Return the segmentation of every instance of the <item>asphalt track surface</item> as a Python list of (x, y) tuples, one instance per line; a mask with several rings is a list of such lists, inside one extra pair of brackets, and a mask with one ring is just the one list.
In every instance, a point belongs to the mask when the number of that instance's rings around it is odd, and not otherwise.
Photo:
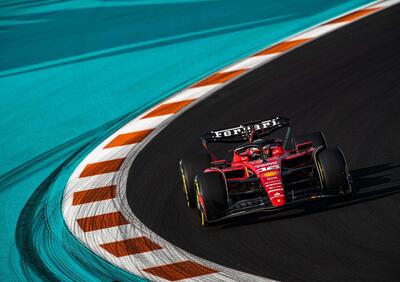
[[(273, 279), (288, 281), (400, 281), (400, 275), (400, 79), (400, 4), (389, 9), (361, 20), (297, 49), (241, 78), (216, 93), (180, 116), (145, 147), (132, 166), (128, 181), (128, 200), (132, 210), (149, 228), (172, 243), (194, 254), (225, 266)], [(265, 215), (247, 216), (208, 228), (201, 228), (198, 213), (185, 207), (178, 171), (178, 160), (183, 155), (201, 151), (199, 136), (210, 130), (277, 115), (289, 116), (297, 134), (318, 130), (325, 131), (329, 146), (339, 145), (347, 156), (358, 193), (354, 198), (341, 202), (315, 203), (281, 213)]]

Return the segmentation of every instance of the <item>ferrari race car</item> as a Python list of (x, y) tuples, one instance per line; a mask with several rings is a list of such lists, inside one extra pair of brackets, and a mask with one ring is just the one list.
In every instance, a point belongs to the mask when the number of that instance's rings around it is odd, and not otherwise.
[[(207, 133), (200, 138), (207, 153), (190, 156), (181, 159), (179, 163), (180, 173), (182, 178), (184, 194), (189, 207), (198, 209), (201, 219), (201, 224), (204, 225), (224, 219), (253, 212), (278, 210), (311, 200), (351, 194), (352, 190), (349, 170), (343, 153), (340, 148), (328, 148), (323, 132), (315, 132), (299, 136), (292, 136), (288, 118), (277, 117), (270, 119), (246, 123), (232, 128), (216, 130)], [(209, 149), (210, 143), (216, 143), (225, 154), (226, 158), (217, 158)], [(233, 148), (222, 148), (229, 145)]]

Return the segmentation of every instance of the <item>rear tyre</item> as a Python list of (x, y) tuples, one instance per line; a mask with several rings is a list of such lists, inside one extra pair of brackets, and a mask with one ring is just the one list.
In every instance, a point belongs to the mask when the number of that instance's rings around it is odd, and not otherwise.
[(188, 207), (195, 208), (197, 204), (196, 199), (196, 192), (194, 184), (194, 179), (196, 175), (201, 173), (210, 166), (211, 159), (208, 154), (198, 154), (181, 159), (179, 163), (179, 167), (183, 186), (183, 190), (186, 200)]
[(293, 144), (295, 149), (296, 147), (296, 145), (308, 142), (312, 142), (313, 147), (317, 148), (322, 146), (324, 149), (327, 148), (327, 143), (324, 134), (321, 132), (312, 132), (314, 133), (309, 133), (307, 134), (296, 136), (293, 138)]
[(227, 199), (226, 185), (225, 181), (220, 173), (204, 173), (196, 176), (195, 181), (197, 196), (197, 206), (200, 212), (201, 222), (203, 226), (208, 224), (210, 220), (218, 218), (227, 207), (228, 206)]
[(316, 164), (322, 186), (322, 190), (323, 194), (330, 195), (336, 195), (340, 194), (345, 195), (351, 194), (352, 190), (350, 183), (350, 178), (347, 163), (344, 156), (342, 152), (339, 148), (331, 148), (333, 149), (328, 149), (318, 152), (316, 158)]

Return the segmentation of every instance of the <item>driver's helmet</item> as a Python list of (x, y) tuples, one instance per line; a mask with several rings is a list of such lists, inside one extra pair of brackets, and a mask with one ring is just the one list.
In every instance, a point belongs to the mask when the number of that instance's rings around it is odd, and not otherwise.
[(272, 150), (272, 155), (273, 157), (282, 155), (285, 152), (282, 146), (278, 145), (279, 146), (275, 146)]
[(255, 159), (260, 157), (260, 151), (259, 149), (255, 147), (251, 147), (246, 150), (246, 155), (252, 159)]
[(262, 148), (263, 152), (266, 157), (273, 157), (282, 155), (285, 152), (282, 146), (280, 145), (268, 145), (270, 144), (266, 145)]
[(262, 150), (263, 150), (264, 155), (267, 157), (271, 156), (271, 147), (268, 143), (268, 145), (263, 146)]

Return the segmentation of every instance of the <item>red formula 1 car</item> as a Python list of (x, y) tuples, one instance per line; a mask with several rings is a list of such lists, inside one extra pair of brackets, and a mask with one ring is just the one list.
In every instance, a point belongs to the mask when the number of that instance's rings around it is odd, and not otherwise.
[[(283, 117), (277, 117), (272, 119), (246, 123), (236, 127), (211, 131), (201, 138), (202, 142), (208, 153), (191, 156), (181, 159), (179, 164), (183, 185), (183, 189), (188, 206), (199, 210), (202, 226), (213, 222), (235, 216), (252, 212), (276, 210), (314, 199), (351, 194), (351, 179), (346, 161), (342, 151), (338, 148), (328, 148), (323, 134), (318, 132), (292, 137), (288, 119)], [(209, 143), (237, 144), (231, 150), (223, 149), (230, 154), (224, 159), (220, 159), (210, 152), (208, 147)], [(276, 138), (277, 133), (284, 137)]]

